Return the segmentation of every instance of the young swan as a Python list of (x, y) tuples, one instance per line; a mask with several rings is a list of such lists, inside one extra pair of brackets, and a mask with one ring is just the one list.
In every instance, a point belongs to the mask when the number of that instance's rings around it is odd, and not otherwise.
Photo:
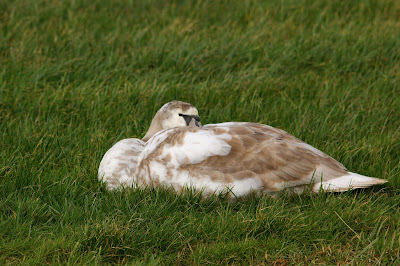
[(364, 188), (385, 183), (386, 180), (365, 176), (350, 172), (339, 162), (322, 152), (282, 130), (267, 125), (243, 122), (232, 122), (200, 126), (197, 110), (191, 105), (180, 102), (172, 102), (164, 106), (155, 116), (148, 132), (143, 140), (129, 139), (119, 142), (106, 153), (99, 167), (99, 179), (107, 183), (109, 189), (125, 186), (160, 186), (171, 187), (179, 193), (187, 187), (201, 192), (204, 197), (215, 193), (228, 192), (231, 198), (245, 196), (252, 192), (263, 193), (274, 193), (286, 189), (299, 193), (307, 189), (316, 192), (323, 191), (339, 192), (357, 188)]
[(197, 109), (191, 104), (179, 101), (173, 101), (164, 105), (156, 114), (152, 121), (148, 131), (142, 140), (134, 138), (130, 138), (119, 141), (106, 152), (99, 166), (98, 173), (98, 177), (100, 181), (105, 182), (108, 190), (112, 190), (123, 186), (128, 187), (132, 186), (134, 176), (139, 158), (149, 139), (158, 132), (166, 129), (189, 126), (192, 127), (201, 127), (200, 118)]

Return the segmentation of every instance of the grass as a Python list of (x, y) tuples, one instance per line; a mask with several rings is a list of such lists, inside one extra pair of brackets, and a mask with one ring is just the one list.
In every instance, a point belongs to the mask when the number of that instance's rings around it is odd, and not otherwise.
[[(17, 1), (0, 1), (0, 264), (95, 264), (99, 263), (158, 264), (360, 264), (395, 264), (400, 262), (400, 37), (400, 2), (395, 0), (313, 1), (308, 0), (256, 1), (88, 1)], [(129, 137), (143, 137), (152, 117), (162, 104), (175, 99), (189, 102), (198, 107), (203, 124), (230, 121), (248, 121), (264, 123), (283, 129), (338, 159), (353, 172), (388, 179), (390, 183), (382, 187), (348, 193), (292, 196), (283, 194), (276, 198), (254, 196), (233, 204), (222, 196), (203, 200), (194, 194), (177, 195), (170, 191), (145, 189), (134, 191), (108, 192), (97, 180), (97, 168), (103, 154), (118, 140)]]

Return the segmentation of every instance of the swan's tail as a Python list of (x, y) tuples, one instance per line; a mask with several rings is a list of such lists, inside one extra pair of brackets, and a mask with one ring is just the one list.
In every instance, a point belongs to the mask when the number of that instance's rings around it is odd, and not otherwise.
[(336, 178), (326, 181), (315, 183), (313, 187), (313, 192), (317, 192), (321, 189), (327, 192), (343, 192), (359, 188), (367, 188), (376, 185), (383, 184), (389, 181), (386, 180), (372, 177), (369, 177), (350, 172), (347, 172), (350, 174)]

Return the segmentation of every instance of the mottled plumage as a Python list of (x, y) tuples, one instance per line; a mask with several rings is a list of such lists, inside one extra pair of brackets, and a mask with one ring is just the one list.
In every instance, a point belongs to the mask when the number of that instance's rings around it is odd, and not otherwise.
[[(284, 131), (263, 124), (236, 122), (202, 126), (184, 126), (172, 127), (160, 131), (150, 138), (145, 144), (138, 140), (132, 147), (138, 155), (134, 160), (130, 152), (123, 161), (122, 148), (119, 157), (119, 165), (123, 165), (125, 160), (131, 160), (128, 168), (124, 170), (127, 174), (118, 181), (121, 185), (134, 186), (140, 185), (173, 187), (178, 193), (187, 186), (203, 192), (203, 196), (228, 191), (231, 196), (244, 196), (254, 191), (262, 193), (273, 193), (289, 188), (296, 192), (300, 192), (311, 185), (311, 190), (317, 192), (321, 189), (328, 191), (346, 191), (350, 189), (367, 187), (377, 184), (385, 184), (386, 180), (363, 176), (347, 171), (341, 163)], [(106, 158), (115, 145), (105, 156), (102, 163)], [(112, 179), (103, 178), (105, 182)]]
[(132, 185), (133, 178), (136, 171), (139, 157), (145, 146), (145, 142), (139, 139), (129, 138), (130, 139), (125, 139), (118, 142), (110, 149), (106, 153), (103, 158), (99, 166), (98, 175), (100, 180), (106, 183), (108, 189), (113, 189), (118, 188), (123, 186), (128, 187)]

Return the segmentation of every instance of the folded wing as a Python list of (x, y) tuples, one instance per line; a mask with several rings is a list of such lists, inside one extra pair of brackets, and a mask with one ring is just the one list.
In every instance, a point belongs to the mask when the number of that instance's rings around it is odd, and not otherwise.
[(253, 190), (268, 192), (275, 192), (287, 187), (294, 187), (311, 184), (313, 177), (316, 182), (333, 179), (347, 174), (344, 166), (325, 154), (292, 136), (284, 131), (265, 125), (250, 123), (224, 123), (216, 125), (206, 125), (202, 129), (186, 127), (166, 130), (161, 132), (151, 139), (144, 150), (139, 165), (138, 182), (156, 185), (162, 184), (174, 187), (177, 191), (187, 186), (203, 189), (206, 194), (230, 189), (235, 195), (240, 196), (248, 193)]

